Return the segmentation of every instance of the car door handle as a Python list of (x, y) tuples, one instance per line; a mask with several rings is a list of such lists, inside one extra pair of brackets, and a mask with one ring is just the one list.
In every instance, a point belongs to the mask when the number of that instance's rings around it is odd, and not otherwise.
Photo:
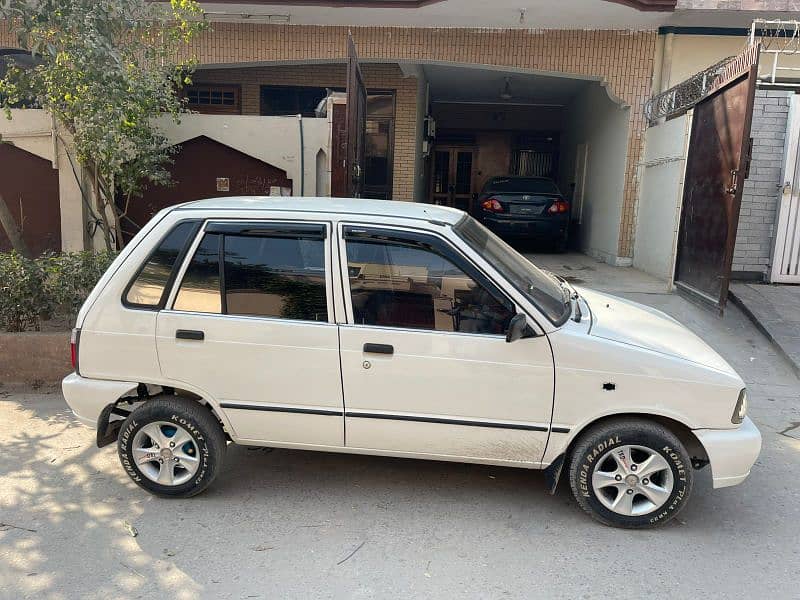
[(369, 343), (365, 343), (362, 350), (366, 353), (371, 353), (384, 354), (393, 355), (394, 350), (392, 345), (385, 344)]
[(178, 329), (175, 335), (176, 339), (196, 340), (200, 341), (204, 340), (204, 332), (199, 330), (188, 330)]

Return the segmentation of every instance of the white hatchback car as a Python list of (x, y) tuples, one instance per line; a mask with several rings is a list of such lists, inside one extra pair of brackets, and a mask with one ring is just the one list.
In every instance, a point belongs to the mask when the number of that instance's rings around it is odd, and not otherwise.
[(565, 471), (579, 505), (604, 524), (643, 528), (668, 521), (684, 507), (692, 489), (693, 471), (710, 463), (714, 488), (738, 484), (746, 478), (760, 451), (761, 435), (746, 415), (746, 393), (742, 379), (716, 352), (671, 317), (635, 303), (578, 287), (540, 270), (463, 212), (435, 206), (388, 201), (288, 198), (223, 198), (186, 203), (160, 212), (125, 248), (96, 286), (79, 313), (73, 339), (74, 372), (62, 382), (65, 399), (81, 421), (96, 428), (99, 447), (117, 441), (120, 459), (129, 476), (144, 489), (161, 496), (188, 497), (205, 489), (221, 469), (227, 443), (492, 464), (544, 470), (551, 490)]

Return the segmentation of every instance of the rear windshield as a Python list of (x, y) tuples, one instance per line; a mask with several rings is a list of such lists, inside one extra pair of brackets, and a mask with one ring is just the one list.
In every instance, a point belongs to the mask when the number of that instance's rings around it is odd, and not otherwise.
[(484, 187), (484, 192), (507, 193), (548, 194), (560, 194), (559, 190), (553, 180), (545, 178), (535, 177), (510, 177), (506, 178), (495, 178), (490, 180)]

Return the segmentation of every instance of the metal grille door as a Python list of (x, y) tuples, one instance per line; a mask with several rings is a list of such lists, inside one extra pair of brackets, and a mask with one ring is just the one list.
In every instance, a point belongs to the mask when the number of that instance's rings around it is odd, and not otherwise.
[(675, 274), (675, 285), (722, 308), (726, 303), (744, 179), (746, 179), (750, 152), (750, 129), (755, 90), (758, 47), (753, 47), (728, 64), (717, 80), (707, 96), (695, 105), (686, 168)]
[(800, 96), (791, 96), (789, 122), (783, 176), (784, 183), (779, 206), (775, 248), (771, 278), (773, 282), (792, 283), (800, 283)]

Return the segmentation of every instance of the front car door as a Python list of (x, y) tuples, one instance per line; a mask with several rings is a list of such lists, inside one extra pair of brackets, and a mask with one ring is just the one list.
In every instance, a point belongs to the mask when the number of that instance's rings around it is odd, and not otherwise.
[(330, 224), (268, 220), (238, 221), (208, 221), (196, 239), (177, 278), (177, 284), (157, 321), (157, 349), (163, 375), (176, 383), (185, 382), (188, 389), (215, 399), (230, 421), (237, 441), (305, 446), (343, 446), (343, 409), (340, 374), (338, 333), (333, 314), (331, 271)]
[(547, 338), (543, 335), (506, 343), (505, 327), (518, 309), (491, 279), (441, 236), (417, 230), (355, 223), (341, 225), (339, 246), (343, 272), (347, 323), (340, 327), (342, 374), (345, 404), (346, 444), (349, 448), (453, 460), (466, 459), (478, 462), (539, 465), (548, 437), (553, 401), (553, 358)]

